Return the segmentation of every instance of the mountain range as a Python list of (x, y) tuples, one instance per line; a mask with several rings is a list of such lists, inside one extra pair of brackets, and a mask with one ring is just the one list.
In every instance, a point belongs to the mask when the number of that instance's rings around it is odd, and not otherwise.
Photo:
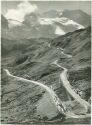
[[(59, 76), (62, 70), (58, 67), (53, 65), (52, 63), (56, 60), (58, 60), (58, 63), (64, 67), (68, 69), (68, 79), (74, 91), (81, 96), (81, 98), (89, 102), (90, 102), (91, 90), (91, 67), (90, 69), (91, 63), (91, 29), (89, 26), (88, 28), (75, 31), (53, 39), (47, 38), (24, 39), (18, 40), (11, 40), (4, 38), (2, 38), (1, 46), (2, 58), (2, 92), (2, 97), (1, 95), (2, 101), (1, 105), (2, 107), (2, 123), (20, 123), (25, 122), (23, 123), (37, 122), (37, 123), (42, 121), (42, 122), (46, 121), (47, 123), (45, 124), (53, 123), (53, 122), (57, 124), (66, 123), (72, 123), (76, 124), (81, 123), (90, 123), (90, 118), (70, 119), (66, 119), (63, 121), (59, 119), (63, 116), (57, 111), (57, 110), (55, 106), (53, 104), (50, 99), (50, 95), (43, 89), (39, 86), (32, 84), (28, 84), (24, 82), (17, 81), (11, 78), (9, 78), (3, 70), (5, 68), (7, 68), (13, 75), (17, 76), (31, 80), (40, 81), (46, 85), (50, 87), (52, 86), (55, 92), (62, 101), (64, 101), (66, 106), (67, 106), (67, 110), (71, 110), (77, 114), (81, 114), (83, 111), (79, 104), (75, 101), (69, 101), (65, 89), (59, 81)], [(68, 58), (67, 58), (66, 54), (72, 56)], [(64, 52), (63, 54), (61, 50), (65, 51)]]
[[(87, 14), (80, 10), (66, 10), (62, 11), (50, 10), (41, 14), (37, 13), (33, 13), (26, 15), (24, 21), (22, 22), (15, 20), (10, 19), (6, 19), (2, 14), (1, 17), (1, 115), (1, 120), (2, 124), (45, 124), (49, 125), (50, 124), (59, 124), (57, 125), (66, 124), (90, 124), (91, 120), (91, 117), (79, 118), (65, 118), (57, 109), (50, 97), (50, 94), (44, 89), (37, 85), (25, 82), (20, 81), (10, 77), (6, 73), (4, 69), (8, 69), (10, 73), (15, 76), (24, 78), (28, 80), (33, 80), (41, 83), (47, 86), (54, 91), (57, 96), (61, 101), (67, 107), (67, 111), (72, 111), (76, 116), (85, 115), (85, 111), (83, 107), (79, 103), (77, 100), (73, 99), (64, 86), (62, 81), (60, 81), (60, 76), (64, 69), (59, 67), (61, 66), (67, 69), (67, 79), (70, 84), (72, 90), (84, 100), (90, 104), (91, 102), (91, 17)], [(57, 60), (59, 66), (55, 65)], [(90, 114), (90, 109), (86, 112)]]
[(82, 29), (87, 27), (91, 25), (91, 17), (87, 14), (84, 12), (80, 10), (66, 10), (62, 11), (50, 10), (50, 11), (42, 13), (43, 14), (36, 13), (32, 13), (30, 14), (25, 16), (25, 18), (23, 22), (18, 21), (18, 20), (9, 19), (7, 20), (2, 14), (2, 21), (1, 19), (2, 27), (2, 36), (3, 36), (9, 39), (14, 39), (31, 38), (39, 38), (44, 36), (44, 38), (53, 38), (60, 35), (63, 35), (69, 32), (72, 32), (78, 29)]

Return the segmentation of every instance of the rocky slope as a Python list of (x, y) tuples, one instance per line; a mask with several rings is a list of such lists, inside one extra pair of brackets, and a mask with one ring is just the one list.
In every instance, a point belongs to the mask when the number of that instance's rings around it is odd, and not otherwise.
[(61, 16), (66, 17), (73, 20), (78, 23), (84, 25), (86, 27), (90, 26), (91, 24), (91, 20), (90, 16), (86, 13), (80, 10), (65, 10)]
[[(55, 92), (61, 100), (65, 102), (65, 105), (67, 105), (68, 110), (73, 110), (77, 115), (77, 113), (81, 114), (82, 109), (79, 104), (78, 105), (76, 101), (69, 101), (69, 99), (66, 92), (64, 87), (62, 85), (59, 80), (59, 76), (62, 71), (59, 67), (52, 65), (52, 61), (53, 62), (58, 59), (59, 64), (68, 69), (68, 81), (69, 79), (71, 86), (72, 84), (72, 89), (84, 99), (90, 102), (91, 90), (91, 70), (90, 66), (91, 56), (91, 45), (90, 47), (91, 41), (91, 29), (89, 26), (88, 28), (75, 31), (67, 34), (63, 36), (58, 37), (54, 39), (47, 39), (43, 38), (37, 39), (32, 39), (12, 40), (8, 40), (4, 38), (0, 39), (2, 40), (1, 44), (2, 58), (1, 62), (2, 66), (2, 85), (1, 83), (2, 91), (1, 95), (2, 117), (2, 123), (6, 124), (7, 123), (23, 123), (40, 122), (45, 122), (48, 124), (53, 123), (53, 121), (58, 124), (65, 123), (71, 123), (69, 124), (76, 123), (90, 123), (90, 118), (81, 119), (77, 119), (77, 120), (72, 118), (70, 119), (62, 120), (62, 115), (61, 115), (53, 104), (49, 95), (44, 89), (39, 86), (37, 86), (33, 84), (29, 84), (17, 81), (11, 78), (9, 78), (3, 70), (5, 68), (9, 69), (9, 70), (13, 75), (20, 76), (24, 78), (33, 80), (38, 81), (40, 81), (48, 86), (53, 88)], [(63, 53), (70, 54), (68, 55), (73, 55), (71, 56), (73, 57), (69, 58)], [(60, 50), (63, 49), (64, 53), (63, 52)]]

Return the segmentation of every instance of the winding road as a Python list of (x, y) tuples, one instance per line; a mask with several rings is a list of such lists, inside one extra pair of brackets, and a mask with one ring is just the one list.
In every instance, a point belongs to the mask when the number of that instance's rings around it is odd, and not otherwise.
[[(55, 93), (53, 89), (47, 86), (40, 82), (26, 79), (21, 77), (18, 77), (13, 75), (6, 69), (3, 70), (6, 72), (9, 77), (13, 78), (18, 81), (21, 81), (27, 83), (32, 83), (40, 86), (46, 90), (50, 95), (52, 99), (52, 100), (59, 112), (65, 116), (67, 117), (65, 118), (86, 118), (92, 116), (90, 114), (82, 115), (77, 115), (72, 112), (69, 111), (68, 113), (66, 110), (66, 108), (62, 101), (61, 101)], [(66, 85), (65, 81), (62, 80), (66, 80), (68, 83), (69, 84), (69, 83), (66, 76), (67, 71), (64, 67), (64, 72), (61, 73), (60, 76), (64, 86), (71, 95), (74, 94), (76, 95), (74, 96), (77, 100), (78, 101), (80, 102), (79, 99), (81, 97), (77, 97), (79, 96), (75, 94), (71, 88), (70, 86), (71, 85)], [(85, 102), (80, 104), (82, 104), (84, 107), (84, 104), (85, 103), (88, 107), (90, 105), (85, 101), (82, 99), (80, 99), (81, 101)], [(58, 65), (56, 60), (54, 63), (55, 64), (60, 67), (61, 67), (59, 64)]]
[[(67, 112), (66, 107), (63, 103), (58, 97), (55, 93), (53, 89), (47, 86), (40, 82), (36, 81), (30, 80), (23, 78), (12, 75), (8, 70), (9, 69), (4, 69), (4, 70), (7, 74), (8, 76), (15, 79), (15, 80), (22, 81), (26, 83), (32, 83), (40, 86), (46, 90), (50, 95), (54, 104), (60, 113), (64, 115), (65, 116), (67, 117), (65, 118), (84, 118), (91, 117), (91, 114), (79, 115), (74, 114), (72, 111), (68, 111)], [(60, 65), (58, 64), (58, 60), (56, 60), (52, 63), (50, 63), (55, 65), (58, 66), (60, 68), (64, 69), (63, 70), (60, 75), (60, 80), (68, 93), (78, 102), (85, 108), (87, 114), (88, 108), (91, 108), (90, 104), (86, 101), (84, 100), (77, 94), (75, 92), (72, 88), (72, 87), (69, 82), (67, 78), (67, 72), (68, 70)], [(63, 50), (61, 48), (62, 53), (67, 56), (69, 58), (73, 57), (72, 56), (67, 54), (64, 54)]]
[(72, 87), (69, 82), (67, 78), (67, 71), (69, 71), (65, 68), (61, 66), (57, 63), (59, 61), (57, 60), (54, 62), (52, 63), (63, 69), (62, 73), (60, 74), (60, 78), (63, 84), (63, 85), (68, 93), (77, 101), (83, 106), (85, 107), (87, 113), (88, 107), (90, 107), (90, 104), (86, 101), (84, 100), (77, 94), (75, 92), (72, 88)]
[(10, 73), (7, 69), (4, 69), (4, 70), (7, 74), (9, 77), (13, 78), (18, 81), (26, 82), (27, 83), (31, 83), (32, 85), (32, 83), (40, 86), (46, 90), (50, 95), (52, 99), (52, 100), (59, 112), (63, 114), (64, 116), (65, 114), (65, 109), (66, 109), (64, 105), (63, 104), (63, 103), (58, 97), (53, 90), (53, 89), (47, 86), (40, 82), (35, 81), (26, 79), (24, 78), (18, 77), (11, 74)]
[(59, 50), (60, 50), (61, 53), (68, 58), (72, 58), (72, 55), (68, 54), (66, 54), (64, 53), (64, 49), (60, 47), (56, 49)]

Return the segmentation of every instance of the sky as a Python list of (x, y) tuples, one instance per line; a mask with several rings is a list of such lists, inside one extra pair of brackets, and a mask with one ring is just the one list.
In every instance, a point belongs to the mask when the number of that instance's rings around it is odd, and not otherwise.
[[(90, 1), (33, 1), (29, 2), (32, 4), (36, 4), (36, 5), (39, 9), (40, 12), (49, 11), (47, 10), (54, 9), (59, 10), (70, 9), (68, 10), (74, 9), (72, 10), (76, 9), (80, 9), (84, 11), (89, 14), (90, 14), (90, 10), (91, 6), (90, 8), (91, 4)], [(2, 13), (7, 13), (5, 12), (9, 9), (14, 9), (15, 8), (16, 10), (17, 5), (21, 3), (23, 1), (18, 2), (20, 1), (2, 1), (1, 8)]]
[(2, 1), (1, 4), (1, 13), (8, 19), (13, 19), (18, 20), (22, 22), (23, 21), (26, 14), (29, 14), (33, 12), (38, 12), (42, 13), (49, 10), (57, 10), (61, 11), (66, 9), (73, 10), (79, 9), (89, 14), (90, 16), (91, 5), (90, 1), (28, 1), (24, 0), (26, 1)]

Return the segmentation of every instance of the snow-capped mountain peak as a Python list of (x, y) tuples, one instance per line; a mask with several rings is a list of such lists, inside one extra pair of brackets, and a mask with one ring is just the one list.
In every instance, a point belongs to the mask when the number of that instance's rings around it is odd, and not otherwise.
[(43, 27), (47, 25), (48, 26), (49, 26), (53, 27), (54, 33), (54, 34), (59, 35), (63, 35), (67, 32), (69, 32), (69, 27), (71, 32), (72, 31), (75, 29), (81, 29), (86, 28), (84, 26), (79, 24), (74, 21), (69, 19), (70, 18), (63, 17), (49, 18), (44, 18), (46, 17), (43, 18), (39, 17), (38, 22), (39, 25)]
[[(61, 11), (59, 11), (55, 12), (57, 11), (50, 12), (52, 11), (49, 12), (42, 15), (39, 13), (33, 13), (26, 15), (24, 21), (22, 22), (21, 23), (15, 20), (9, 20), (5, 19), (9, 28), (7, 32), (11, 36), (13, 35), (14, 39), (15, 38), (17, 37), (21, 39), (22, 38), (32, 38), (30, 37), (34, 38), (37, 37), (35, 38), (41, 37), (52, 38), (57, 36), (58, 35), (63, 35), (69, 32), (72, 32), (79, 29), (84, 29), (85, 27), (90, 25), (90, 18), (88, 18), (88, 15), (83, 13), (82, 15), (82, 12), (80, 13), (79, 14), (81, 18), (76, 19), (76, 14), (78, 14), (77, 10), (75, 13), (75, 11), (70, 11), (66, 13), (66, 10), (65, 12)], [(73, 13), (73, 19), (70, 13), (71, 12)], [(4, 20), (1, 21), (4, 22)], [(19, 36), (17, 35), (20, 34)], [(53, 16), (52, 14), (53, 12)], [(68, 14), (69, 12), (69, 16)], [(6, 34), (5, 32), (4, 34)]]
[(64, 17), (59, 18), (60, 17), (55, 18), (39, 18), (39, 23), (42, 25), (52, 25), (53, 24), (58, 25), (54, 23), (59, 23), (65, 26), (71, 25), (75, 27), (77, 29), (81, 29), (86, 28), (84, 26), (79, 24), (74, 21)]

